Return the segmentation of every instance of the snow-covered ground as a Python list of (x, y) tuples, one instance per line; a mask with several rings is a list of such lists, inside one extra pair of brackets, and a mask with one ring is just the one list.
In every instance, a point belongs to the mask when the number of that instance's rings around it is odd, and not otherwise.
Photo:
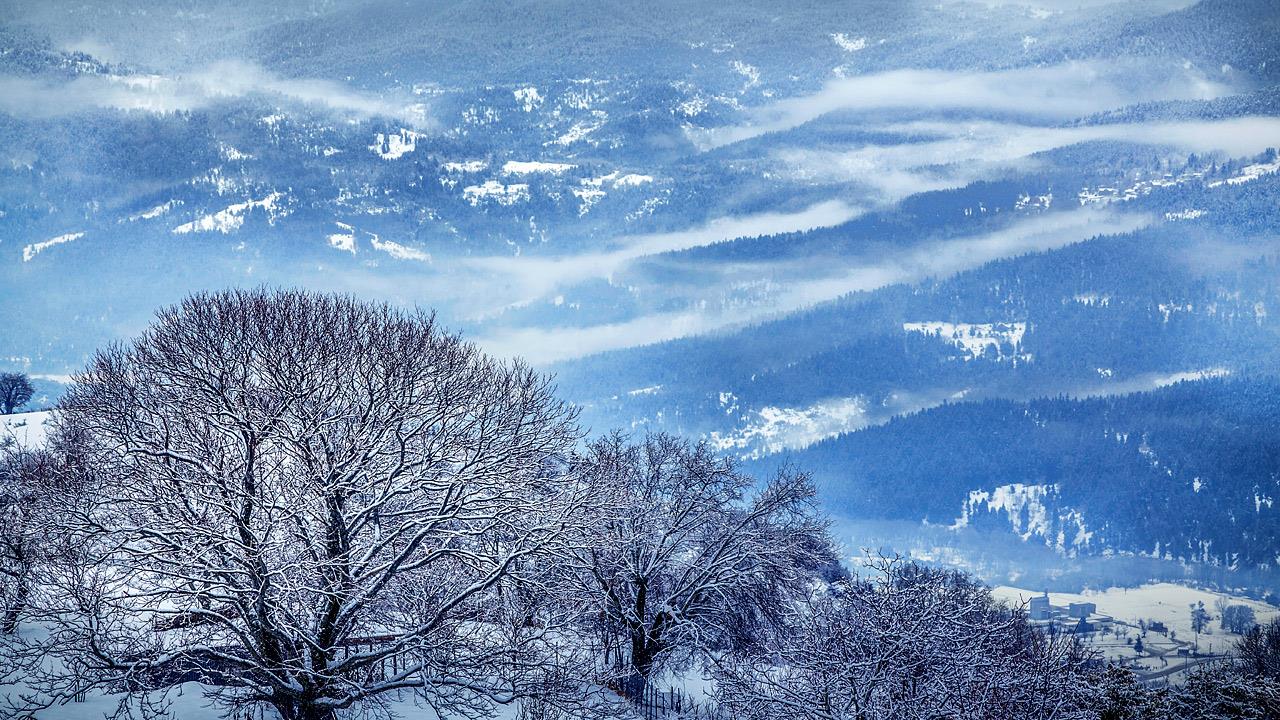
[(42, 444), (46, 438), (47, 432), (46, 423), (50, 417), (50, 411), (38, 411), (5, 415), (0, 415), (0, 441), (11, 439), (23, 447), (30, 447)]
[[(242, 714), (232, 715), (229, 711), (214, 705), (205, 695), (206, 687), (197, 683), (186, 683), (170, 689), (166, 694), (154, 693), (151, 701), (161, 703), (172, 720), (241, 720), (247, 717), (251, 720), (278, 720), (279, 716), (274, 710), (263, 708), (255, 711), (249, 716)], [(36, 713), (32, 720), (101, 720), (112, 715), (118, 708), (123, 696), (92, 692), (85, 694), (83, 702), (69, 702)], [(440, 716), (421, 700), (415, 700), (411, 692), (403, 691), (392, 695), (389, 705), (395, 716), (404, 720), (438, 720)], [(512, 720), (518, 716), (518, 708), (515, 704), (497, 707), (492, 720)]]
[(573, 164), (538, 161), (519, 161), (511, 160), (504, 164), (502, 169), (505, 174), (517, 174), (544, 173), (559, 174), (574, 168)]
[(377, 133), (374, 141), (368, 148), (384, 160), (394, 160), (415, 151), (417, 140), (423, 136), (408, 129), (402, 129), (395, 133)]
[[(1199, 649), (1201, 653), (1226, 653), (1240, 638), (1220, 628), (1216, 604), (1220, 599), (1232, 604), (1241, 604), (1253, 608), (1258, 623), (1265, 623), (1280, 615), (1280, 609), (1262, 602), (1242, 597), (1170, 583), (1156, 583), (1133, 588), (1112, 588), (1101, 591), (1086, 591), (1082, 593), (1048, 593), (1052, 605), (1065, 606), (1073, 602), (1096, 602), (1098, 613), (1114, 617), (1117, 622), (1137, 626), (1140, 620), (1157, 620), (1176, 632), (1176, 641), (1195, 642), (1196, 635), (1191, 625), (1191, 605), (1201, 602), (1213, 618), (1207, 631), (1199, 635)], [(999, 585), (993, 591), (994, 597), (1013, 603), (1025, 601), (1041, 593), (1032, 590)], [(1149, 633), (1147, 642), (1156, 641), (1153, 633)]]
[(246, 215), (256, 208), (266, 211), (270, 223), (274, 224), (275, 220), (288, 214), (287, 210), (283, 207), (284, 193), (272, 192), (260, 200), (250, 200), (230, 205), (224, 209), (213, 214), (200, 216), (196, 219), (173, 228), (173, 234), (183, 234), (215, 231), (227, 234), (240, 228), (244, 223)]
[(483, 200), (491, 200), (503, 206), (508, 206), (529, 198), (529, 184), (520, 183), (505, 185), (494, 180), (487, 180), (481, 185), (466, 186), (463, 190), (463, 197), (474, 206), (478, 206)]
[[(791, 449), (802, 449), (826, 438), (865, 427), (871, 422), (868, 412), (869, 402), (864, 396), (831, 398), (802, 408), (766, 406), (750, 411), (742, 417), (744, 422), (739, 428), (727, 433), (713, 431), (710, 435), (710, 442), (717, 451), (735, 453), (743, 457), (757, 458)], [(725, 398), (732, 393), (722, 393), (722, 406)]]
[[(1021, 353), (1022, 342), (1027, 330), (1027, 322), (989, 323), (956, 323), (941, 321), (903, 322), (903, 330), (908, 333), (917, 333), (937, 337), (963, 351), (960, 357), (965, 361), (985, 357), (999, 361), (1010, 357), (1016, 360), (1030, 358)], [(1005, 347), (1013, 348), (1014, 355), (1008, 357), (1004, 352)]]
[(27, 245), (23, 250), (23, 258), (24, 262), (28, 262), (35, 258), (38, 254), (51, 247), (76, 240), (81, 238), (86, 234), (83, 232), (74, 232), (58, 236), (45, 241)]

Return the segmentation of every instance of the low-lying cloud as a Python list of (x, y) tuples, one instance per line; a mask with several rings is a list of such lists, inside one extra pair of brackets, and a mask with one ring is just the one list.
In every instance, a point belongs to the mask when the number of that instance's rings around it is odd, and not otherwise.
[(708, 149), (795, 127), (837, 110), (859, 111), (889, 109), (938, 110), (971, 110), (994, 113), (1013, 113), (1057, 122), (1137, 103), (1160, 100), (1199, 100), (1216, 98), (1231, 92), (1226, 85), (1212, 81), (1193, 69), (1182, 67), (1162, 69), (1138, 66), (1130, 62), (1076, 62), (1053, 66), (982, 72), (930, 70), (898, 70), (833, 80), (815, 94), (782, 100), (754, 110), (752, 121), (747, 124), (694, 132), (693, 140)]
[[(484, 297), (475, 299), (477, 303), (487, 303), (487, 312), (495, 312), (505, 307), (524, 304), (546, 296), (558, 289), (592, 278), (608, 278), (632, 261), (645, 256), (694, 248), (742, 237), (797, 232), (838, 225), (859, 216), (861, 209), (833, 199), (818, 203), (796, 212), (770, 212), (716, 218), (701, 226), (679, 231), (626, 236), (610, 241), (617, 247), (612, 250), (555, 258), (513, 257), (490, 257), (465, 261), (460, 265), (470, 285), (477, 286), (472, 280), (479, 277)], [(496, 308), (493, 304), (497, 297), (502, 298)]]
[(419, 103), (363, 92), (340, 83), (324, 79), (282, 77), (256, 65), (242, 62), (221, 62), (204, 69), (180, 75), (139, 74), (119, 75), (82, 75), (69, 80), (40, 79), (18, 76), (0, 76), (0, 112), (22, 117), (46, 118), (97, 109), (167, 113), (199, 109), (221, 101), (255, 95), (263, 95), (294, 103), (359, 117), (380, 116), (395, 118), (416, 127), (424, 127), (428, 122), (426, 108)]
[(1253, 155), (1280, 144), (1280, 118), (1259, 116), (1211, 121), (1207, 120), (1093, 125), (1065, 127), (1044, 127), (988, 121), (916, 122), (887, 125), (878, 129), (907, 136), (924, 134), (942, 139), (886, 145), (866, 145), (850, 149), (782, 148), (770, 156), (787, 173), (798, 179), (833, 183), (856, 182), (870, 187), (882, 202), (892, 202), (915, 193), (960, 187), (981, 179), (990, 178), (1017, 166), (1034, 154), (1091, 141), (1119, 141), (1175, 147), (1192, 152), (1224, 152), (1234, 157)]
[(722, 330), (793, 312), (855, 292), (873, 290), (895, 283), (919, 281), (931, 277), (943, 277), (1002, 258), (1058, 248), (1099, 235), (1129, 232), (1148, 225), (1152, 219), (1145, 215), (1116, 213), (1104, 209), (1082, 208), (1077, 210), (1033, 216), (986, 235), (927, 244), (831, 274), (825, 260), (814, 264), (811, 277), (786, 284), (766, 302), (718, 311), (700, 307), (681, 311), (650, 314), (622, 322), (574, 328), (522, 328), (498, 331), (478, 341), (487, 349), (499, 355), (520, 356), (534, 363), (545, 364), (612, 350), (655, 343)]

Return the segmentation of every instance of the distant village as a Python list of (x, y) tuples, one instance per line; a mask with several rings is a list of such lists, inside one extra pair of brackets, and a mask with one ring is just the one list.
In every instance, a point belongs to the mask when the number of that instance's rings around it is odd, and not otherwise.
[(1059, 632), (1077, 635), (1084, 644), (1100, 654), (1100, 659), (1128, 666), (1145, 684), (1162, 685), (1179, 682), (1185, 674), (1197, 667), (1225, 660), (1227, 655), (1216, 652), (1201, 652), (1197, 638), (1179, 638), (1177, 632), (1158, 619), (1140, 620), (1136, 625), (1099, 612), (1095, 602), (1070, 602), (1065, 606), (1052, 604), (1046, 592), (1029, 599), (1028, 616), (1032, 624), (1042, 628), (1051, 634)]

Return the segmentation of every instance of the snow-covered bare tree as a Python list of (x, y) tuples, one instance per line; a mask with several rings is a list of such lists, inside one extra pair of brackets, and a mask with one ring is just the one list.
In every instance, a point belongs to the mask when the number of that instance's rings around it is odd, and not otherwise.
[(760, 487), (728, 459), (717, 457), (705, 443), (694, 444), (665, 434), (651, 435), (636, 445), (617, 433), (594, 442), (580, 462), (582, 474), (609, 492), (609, 504), (591, 545), (577, 554), (580, 587), (605, 667), (633, 698), (665, 664), (687, 660), (712, 649), (750, 641), (756, 625), (782, 611), (792, 593), (815, 575), (820, 561), (826, 558), (825, 528), (812, 509), (813, 488), (806, 475), (784, 472)]
[(215, 699), (234, 705), (269, 703), (287, 720), (330, 718), (346, 707), (374, 708), (393, 690), (414, 690), (443, 717), (474, 715), (520, 696), (521, 671), (538, 665), (550, 631), (527, 600), (539, 596), (549, 559), (564, 556), (576, 538), (587, 493), (562, 461), (578, 437), (573, 411), (555, 398), (548, 380), (521, 364), (496, 362), (437, 326), (432, 316), (337, 296), (258, 290), (196, 295), (164, 311), (138, 339), (100, 352), (76, 379), (56, 414), (58, 433), (75, 433), (93, 471), (84, 491), (61, 507), (61, 530), (82, 554), (47, 577), (42, 619), (52, 628), (48, 650), (75, 671), (81, 687), (93, 684), (140, 690), (198, 678), (229, 688)]
[(0, 635), (15, 633), (20, 618), (25, 611), (32, 589), (38, 555), (42, 550), (40, 520), (42, 481), (51, 475), (52, 458), (43, 450), (23, 447), (11, 441), (0, 445), (0, 612)]
[(1006, 718), (1010, 720), (1086, 717), (1094, 700), (1078, 677), (1087, 662), (1072, 639), (1062, 635), (1050, 636), (1029, 625), (1024, 614), (995, 604), (986, 588), (966, 576), (879, 556), (867, 559), (867, 572), (852, 580), (814, 586), (810, 596), (790, 609), (783, 622), (771, 628), (774, 633), (754, 651), (725, 653), (718, 669), (720, 703), (732, 717), (753, 720), (817, 719), (822, 720), (864, 720), (932, 718)]
[(1274, 619), (1263, 625), (1254, 625), (1244, 632), (1244, 636), (1236, 645), (1235, 652), (1245, 673), (1280, 681), (1280, 619)]

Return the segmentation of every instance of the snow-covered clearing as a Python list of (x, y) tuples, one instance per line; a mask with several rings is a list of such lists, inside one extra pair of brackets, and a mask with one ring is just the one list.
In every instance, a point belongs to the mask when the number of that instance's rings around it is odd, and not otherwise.
[(537, 161), (518, 161), (512, 160), (505, 163), (502, 169), (505, 174), (520, 174), (543, 173), (559, 174), (576, 167), (572, 164)]
[(7, 439), (11, 439), (23, 447), (32, 447), (42, 445), (47, 437), (47, 423), (50, 419), (51, 414), (48, 410), (7, 415), (0, 415), (0, 443)]
[(369, 145), (370, 150), (385, 160), (394, 160), (414, 151), (416, 147), (416, 142), (422, 135), (404, 128), (395, 133), (377, 133), (373, 144)]
[(202, 216), (193, 221), (177, 226), (171, 231), (175, 234), (183, 234), (215, 231), (226, 234), (241, 228), (247, 215), (254, 209), (261, 209), (267, 212), (269, 222), (274, 223), (275, 219), (288, 213), (281, 206), (281, 202), (285, 197), (283, 193), (272, 192), (260, 200), (251, 200), (231, 205), (222, 210), (212, 214)]
[[(903, 330), (908, 333), (916, 333), (938, 337), (964, 352), (961, 358), (966, 361), (984, 357), (997, 360), (1003, 360), (1008, 358), (1019, 359), (1021, 347), (1027, 328), (1026, 322), (993, 323), (954, 323), (942, 321), (903, 322)], [(1005, 348), (1012, 348), (1012, 355), (1006, 355)]]
[[(1191, 622), (1190, 606), (1203, 601), (1206, 610), (1213, 616), (1208, 633), (1202, 632), (1199, 639), (1200, 651), (1206, 653), (1227, 651), (1239, 640), (1239, 636), (1228, 633), (1219, 627), (1216, 605), (1220, 600), (1253, 608), (1258, 623), (1265, 623), (1280, 615), (1280, 609), (1252, 599), (1170, 583), (1156, 583), (1133, 588), (1115, 587), (1100, 591), (1089, 590), (1082, 593), (1048, 593), (1051, 604), (1065, 606), (1073, 602), (1095, 602), (1099, 613), (1112, 616), (1118, 621), (1136, 626), (1140, 620), (1157, 620), (1175, 632), (1178, 640), (1192, 641), (1196, 637)], [(992, 590), (995, 597), (1013, 603), (1018, 603), (1039, 595), (1037, 591), (1007, 586), (998, 586)]]
[(521, 201), (529, 199), (529, 185), (521, 183), (505, 185), (495, 180), (488, 180), (482, 184), (464, 187), (463, 196), (472, 206), (476, 206), (485, 201), (491, 201), (504, 206), (509, 206)]
[(86, 234), (83, 232), (75, 232), (58, 236), (45, 241), (26, 245), (23, 250), (23, 258), (24, 262), (28, 262), (35, 258), (38, 254), (51, 247), (79, 239)]

